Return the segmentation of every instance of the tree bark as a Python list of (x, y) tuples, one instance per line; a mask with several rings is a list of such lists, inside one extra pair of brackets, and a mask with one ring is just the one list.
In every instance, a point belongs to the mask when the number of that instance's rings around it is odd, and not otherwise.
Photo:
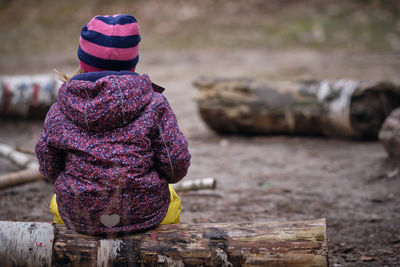
[(351, 80), (324, 81), (312, 82), (285, 82), (263, 83), (248, 79), (223, 79), (203, 78), (193, 83), (199, 89), (197, 99), (200, 115), (210, 128), (220, 133), (261, 134), (295, 134), (318, 135), (363, 138), (376, 138), (381, 125), (386, 117), (392, 110), (400, 105), (400, 87), (386, 82), (362, 82)]
[(34, 156), (30, 156), (24, 153), (20, 152), (13, 148), (7, 145), (0, 143), (0, 156), (4, 157), (23, 170), (16, 172), (5, 174), (0, 176), (0, 190), (17, 185), (26, 183), (31, 182), (45, 178), (38, 170), (39, 166), (38, 162)]
[(4, 76), (0, 76), (0, 117), (7, 118), (43, 118), (52, 104), (57, 100), (58, 90), (62, 83), (62, 82), (57, 79), (55, 75), (49, 74), (42, 74), (40, 75), (26, 75)]
[(382, 127), (379, 133), (379, 138), (389, 156), (391, 157), (400, 159), (400, 108), (397, 108), (388, 116), (384, 122)]
[(21, 171), (5, 174), (0, 176), (0, 190), (18, 185), (36, 181), (39, 180), (45, 179), (45, 177), (37, 170), (39, 169), (26, 169)]
[(37, 169), (39, 166), (36, 159), (32, 156), (28, 156), (27, 154), (20, 152), (13, 148), (5, 144), (0, 144), (0, 156), (4, 157), (21, 169), (27, 168), (28, 169)]
[(207, 189), (215, 189), (216, 185), (216, 179), (211, 177), (206, 178), (190, 180), (184, 180), (172, 185), (175, 190), (179, 192), (188, 191), (200, 190)]
[[(216, 223), (185, 225), (161, 225), (152, 230), (135, 234), (118, 236), (91, 236), (79, 234), (67, 228), (63, 225), (54, 225), (54, 230), (48, 227), (49, 223), (30, 223), (0, 222), (0, 259), (3, 263), (19, 265), (27, 265), (27, 259), (18, 256), (28, 254), (37, 260), (36, 265), (40, 266), (50, 263), (55, 266), (188, 266), (328, 266), (328, 257), (325, 219), (306, 221), (244, 223)], [(40, 229), (46, 228), (48, 233), (42, 234), (45, 239), (35, 233)], [(34, 257), (37, 250), (41, 250), (40, 255), (47, 253), (47, 256)], [(52, 246), (52, 253), (45, 249)], [(43, 224), (48, 226), (38, 227)], [(20, 238), (24, 235), (25, 239)]]
[(21, 222), (0, 221), (0, 266), (27, 266), (31, 267), (38, 266), (48, 267), (52, 266), (52, 261), (51, 257), (53, 248), (54, 232), (53, 226), (49, 223)]

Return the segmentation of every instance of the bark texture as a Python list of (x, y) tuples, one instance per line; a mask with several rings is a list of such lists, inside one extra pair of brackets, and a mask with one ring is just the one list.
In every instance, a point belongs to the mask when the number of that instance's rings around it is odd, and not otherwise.
[(352, 80), (321, 81), (303, 82), (273, 82), (267, 83), (246, 79), (225, 79), (203, 78), (193, 82), (198, 89), (197, 101), (201, 117), (209, 127), (218, 132), (223, 133), (258, 134), (295, 134), (318, 135), (364, 138), (376, 138), (383, 121), (392, 110), (400, 106), (400, 87), (386, 82), (363, 82)]
[(7, 159), (18, 167), (22, 169), (26, 168), (29, 169), (38, 169), (39, 165), (36, 159), (33, 155), (30, 156), (24, 153), (20, 152), (13, 148), (5, 144), (0, 143), (0, 156), (5, 158)]
[(207, 189), (215, 189), (216, 187), (216, 179), (212, 177), (208, 177), (206, 178), (190, 180), (184, 180), (172, 185), (175, 190), (179, 192), (188, 191), (200, 190)]
[(400, 108), (397, 108), (388, 116), (384, 122), (382, 127), (379, 133), (379, 138), (389, 156), (400, 159)]
[(91, 236), (79, 234), (72, 230), (66, 229), (65, 225), (53, 225), (46, 223), (0, 222), (0, 260), (1, 266), (23, 265), (36, 266), (208, 266), (328, 266), (328, 257), (325, 218), (307, 221), (243, 223), (217, 223), (185, 225), (162, 225), (150, 231), (128, 235), (116, 236)]
[(40, 75), (26, 75), (4, 76), (0, 76), (0, 117), (7, 118), (43, 118), (52, 104), (57, 100), (58, 90), (62, 83), (54, 75), (48, 74), (42, 74)]
[(9, 266), (25, 266), (34, 267), (39, 266), (48, 267), (52, 266), (52, 262), (51, 255), (53, 246), (54, 232), (52, 225), (49, 223), (21, 222), (0, 221), (0, 266), (8, 267)]
[(0, 176), (0, 190), (22, 184), (32, 182), (39, 180), (45, 179), (45, 177), (37, 170), (39, 169), (26, 169), (21, 171), (5, 174)]
[(13, 148), (5, 144), (0, 144), (0, 156), (7, 159), (18, 167), (23, 170), (17, 172), (0, 175), (0, 190), (6, 188), (25, 183), (31, 182), (45, 178), (39, 171), (39, 165), (34, 155), (28, 155), (24, 153), (20, 152)]
[(133, 266), (141, 264), (148, 266), (240, 266), (244, 265), (263, 266), (327, 266), (327, 247), (325, 219), (311, 221), (283, 222), (249, 223), (236, 224), (228, 223), (222, 223), (187, 225), (162, 225), (153, 230), (138, 234), (105, 238), (81, 235), (56, 224), (53, 258), (56, 265), (72, 265), (76, 263), (87, 266), (104, 266), (129, 265)]

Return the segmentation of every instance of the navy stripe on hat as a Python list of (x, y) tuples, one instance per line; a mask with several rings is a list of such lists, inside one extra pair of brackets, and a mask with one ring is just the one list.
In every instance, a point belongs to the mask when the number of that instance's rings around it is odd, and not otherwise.
[(74, 76), (70, 79), (70, 81), (77, 80), (89, 81), (94, 82), (101, 78), (106, 77), (104, 76), (114, 75), (118, 76), (125, 75), (132, 75), (134, 76), (139, 75), (135, 72), (129, 71), (101, 71), (99, 72), (94, 72), (84, 73), (78, 74)]
[(112, 25), (120, 24), (121, 25), (132, 23), (136, 23), (137, 21), (133, 16), (127, 15), (120, 15), (115, 17), (109, 16), (96, 16), (95, 18), (107, 24)]
[(79, 59), (87, 64), (100, 69), (117, 70), (129, 70), (133, 68), (137, 63), (139, 60), (139, 55), (133, 59), (124, 61), (118, 60), (112, 60), (99, 58), (94, 56), (87, 53), (79, 46), (78, 51), (78, 57)]
[[(139, 31), (139, 26), (135, 18), (130, 15), (117, 15), (113, 16), (96, 16), (87, 24), (82, 28), (78, 51), (78, 57), (80, 60), (80, 67), (87, 72), (92, 72), (102, 70), (134, 70), (139, 59), (138, 52), (139, 43), (141, 39)], [(120, 49), (129, 49), (124, 51)]]
[(105, 35), (95, 31), (87, 30), (87, 25), (85, 25), (82, 29), (81, 33), (81, 37), (86, 40), (93, 43), (106, 47), (123, 48), (128, 48), (136, 46), (140, 41), (141, 39), (140, 35), (120, 36), (111, 36)]

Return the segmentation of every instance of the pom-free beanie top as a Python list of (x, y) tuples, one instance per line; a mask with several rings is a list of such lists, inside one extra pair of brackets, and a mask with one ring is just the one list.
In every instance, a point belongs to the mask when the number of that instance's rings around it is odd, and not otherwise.
[[(128, 233), (156, 226), (163, 220), (167, 212), (170, 199), (168, 183), (175, 183), (185, 176), (190, 163), (190, 157), (187, 140), (178, 128), (176, 117), (167, 100), (161, 93), (156, 92), (149, 77), (131, 72), (110, 72), (78, 74), (60, 88), (57, 102), (53, 104), (46, 117), (41, 135), (35, 150), (40, 164), (40, 172), (53, 182), (60, 215), (66, 226), (79, 232), (92, 234), (113, 233)], [(117, 216), (121, 219), (112, 227), (102, 224), (101, 216)]]
[(130, 15), (118, 15), (108, 16), (96, 16), (87, 24), (82, 28), (79, 41), (78, 56), (80, 62), (80, 66), (84, 71), (89, 72), (108, 70), (113, 70), (117, 71), (124, 70), (129, 70), (134, 71), (139, 59), (138, 51), (139, 47), (139, 43), (141, 39), (138, 24), (136, 18)]

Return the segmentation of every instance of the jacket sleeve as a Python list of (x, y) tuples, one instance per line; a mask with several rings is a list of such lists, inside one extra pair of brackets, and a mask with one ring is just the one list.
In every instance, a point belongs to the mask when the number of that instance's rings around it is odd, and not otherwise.
[(54, 183), (61, 171), (64, 170), (65, 162), (65, 153), (63, 150), (59, 150), (52, 142), (51, 125), (51, 117), (54, 116), (54, 105), (49, 111), (46, 117), (45, 123), (37, 144), (35, 148), (35, 152), (39, 162), (39, 171), (49, 180)]
[(155, 162), (156, 168), (161, 177), (165, 178), (170, 183), (175, 183), (181, 180), (186, 174), (190, 164), (190, 160), (191, 156), (188, 149), (188, 143), (182, 132), (179, 130), (176, 117), (171, 108), (166, 98), (162, 95), (163, 100), (162, 103), (159, 107), (158, 111), (159, 119), (156, 126), (155, 133), (155, 137), (152, 141), (152, 145), (155, 152)]

